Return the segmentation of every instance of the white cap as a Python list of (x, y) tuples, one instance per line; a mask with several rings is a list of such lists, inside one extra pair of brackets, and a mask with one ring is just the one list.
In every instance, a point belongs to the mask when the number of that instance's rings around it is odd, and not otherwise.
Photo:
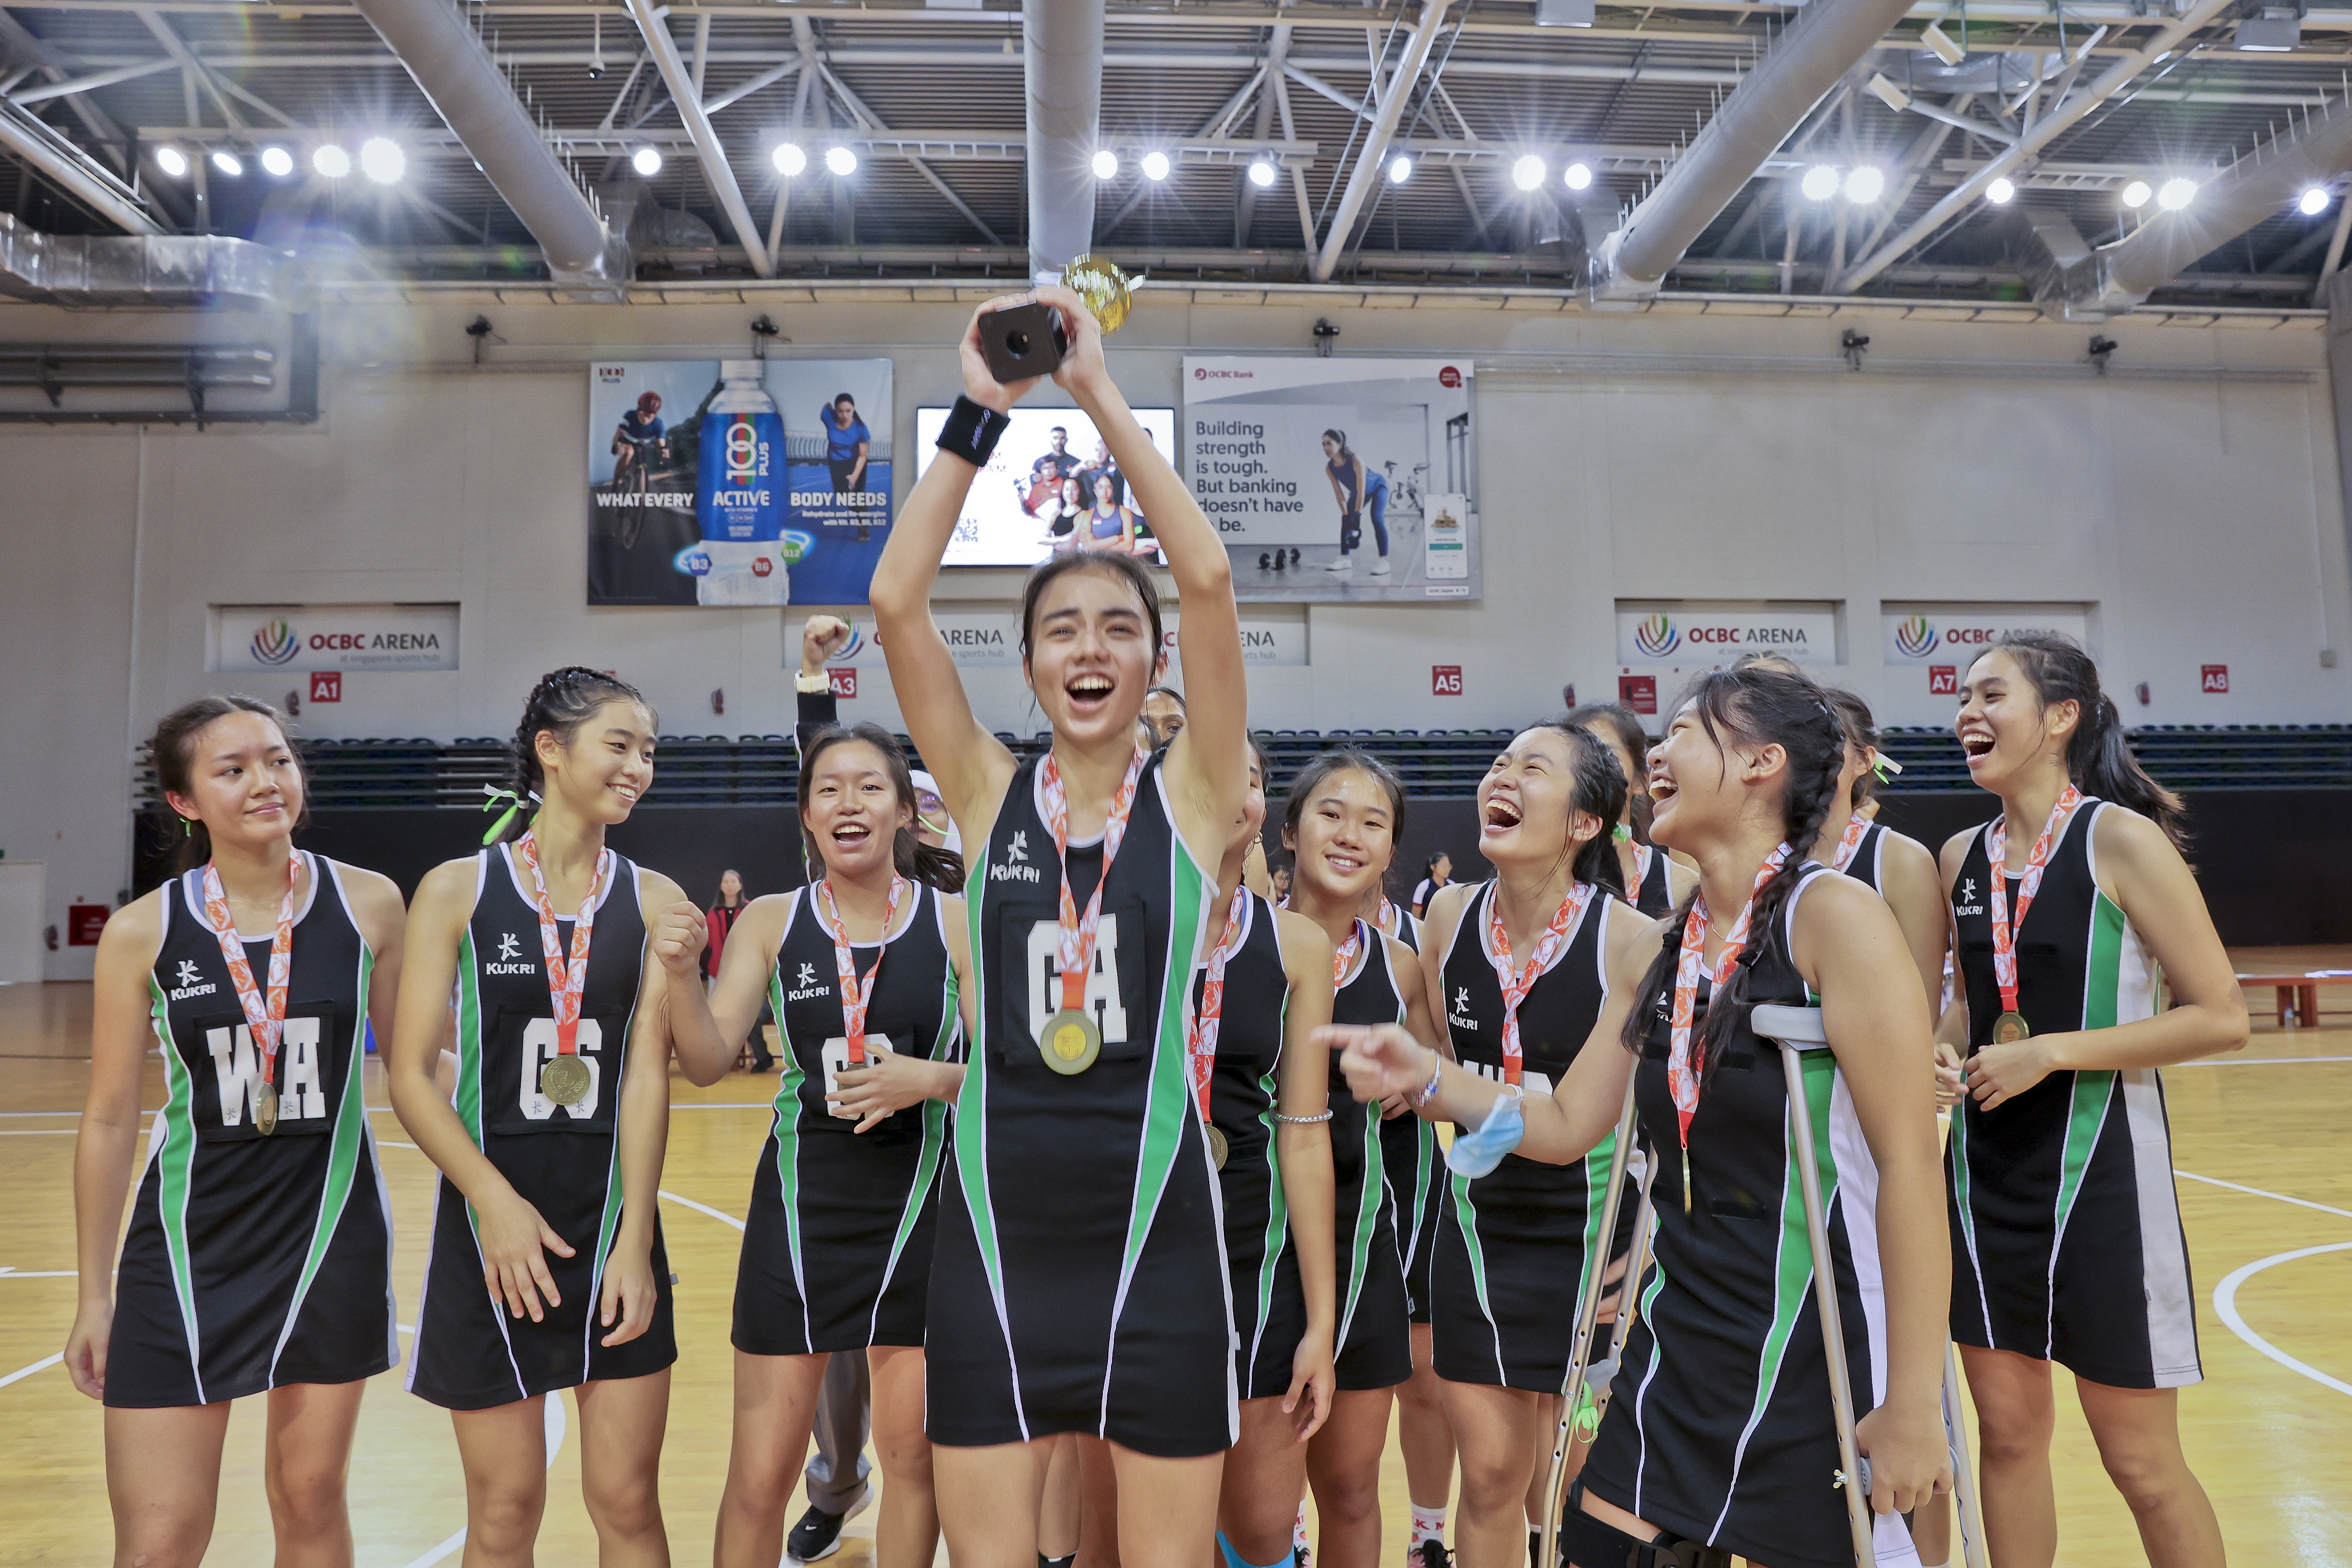
[(730, 381), (740, 380), (760, 381), (763, 379), (764, 362), (756, 360), (723, 360), (720, 363), (720, 374), (723, 380)]
[[(918, 790), (943, 799), (935, 777), (927, 771), (913, 768), (910, 772), (910, 780)], [(960, 829), (950, 818), (945, 831), (943, 847), (951, 853), (961, 854)]]

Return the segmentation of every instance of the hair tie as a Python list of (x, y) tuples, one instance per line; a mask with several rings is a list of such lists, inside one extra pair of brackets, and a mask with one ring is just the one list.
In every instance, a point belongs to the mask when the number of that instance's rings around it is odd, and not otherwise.
[[(503, 789), (487, 784), (483, 786), (487, 798), (483, 809), (487, 811), (498, 810), (502, 801), (508, 803), (503, 813), (484, 835), (481, 841), (485, 847), (495, 843), (504, 833), (516, 816), (524, 807), (524, 797), (512, 789)], [(527, 792), (530, 804), (540, 804), (541, 798), (536, 792)]]
[(1621, 823), (1612, 827), (1611, 837), (1616, 842), (1624, 843), (1633, 841), (1633, 832), (1627, 825)]
[(1898, 762), (1872, 748), (1872, 772), (1880, 784), (1890, 784), (1894, 776), (1899, 775), (1904, 770)]

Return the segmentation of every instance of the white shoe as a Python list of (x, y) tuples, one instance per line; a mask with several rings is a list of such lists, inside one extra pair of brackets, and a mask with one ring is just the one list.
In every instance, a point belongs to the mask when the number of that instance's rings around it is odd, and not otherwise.
[(1381, 577), (1390, 576), (1391, 570), (1390, 557), (1381, 554), (1378, 559), (1376, 563), (1369, 574), (1373, 577)]
[(1334, 561), (1327, 564), (1323, 570), (1333, 573), (1352, 573), (1352, 558), (1349, 553), (1343, 552)]

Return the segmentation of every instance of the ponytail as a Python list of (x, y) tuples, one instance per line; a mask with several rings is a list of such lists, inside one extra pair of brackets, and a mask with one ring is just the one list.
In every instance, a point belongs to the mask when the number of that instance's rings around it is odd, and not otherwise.
[[(1749, 745), (1779, 744), (1788, 757), (1786, 793), (1782, 803), (1784, 859), (1753, 898), (1748, 926), (1749, 939), (1729, 979), (1713, 990), (1699, 1028), (1702, 1092), (1712, 1079), (1736, 1029), (1754, 1006), (1749, 998), (1751, 974), (1792, 894), (1807, 872), (1809, 852), (1836, 805), (1847, 736), (1826, 692), (1801, 671), (1749, 662), (1701, 677), (1673, 710), (1690, 710), (1719, 748), (1728, 737)], [(1695, 890), (1667, 923), (1659, 954), (1645, 973), (1620, 1039), (1636, 1056), (1644, 1048), (1660, 1004), (1671, 995), (1683, 937), (1697, 894)]]
[(2085, 794), (2117, 803), (2154, 821), (2179, 849), (2187, 847), (2186, 810), (2179, 797), (2146, 773), (2131, 752), (2122, 717), (2114, 700), (2102, 690), (2095, 662), (2074, 639), (2052, 631), (2009, 632), (1978, 658), (2006, 650), (2045, 708), (2059, 701), (2076, 701), (2080, 715), (2066, 749), (2065, 762), (2070, 780)]

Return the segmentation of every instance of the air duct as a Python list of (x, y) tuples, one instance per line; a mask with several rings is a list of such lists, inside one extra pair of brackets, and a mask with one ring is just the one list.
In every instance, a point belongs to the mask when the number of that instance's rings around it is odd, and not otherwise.
[(133, 235), (162, 235), (164, 229), (148, 211), (142, 199), (119, 178), (45, 122), (14, 102), (0, 98), (0, 144), (105, 222)]
[(356, 4), (543, 249), (555, 280), (613, 289), (625, 285), (629, 273), (626, 253), (543, 138), (478, 36), (447, 0), (355, 0)]
[(1027, 101), (1026, 175), (1031, 270), (1046, 279), (1091, 248), (1097, 183), (1090, 165), (1097, 143), (1105, 26), (1105, 0), (1024, 0), (1024, 78)]
[(1910, 9), (1910, 0), (1815, 0), (1733, 92), (1647, 197), (1633, 208), (1593, 260), (1592, 293), (1600, 299), (1643, 299), (1656, 293), (1668, 271), (1846, 72), (1871, 52)]
[(2098, 321), (2132, 310), (2195, 261), (2258, 225), (2291, 208), (2301, 193), (2352, 169), (2352, 109), (2341, 100), (2305, 124), (2299, 134), (2261, 150), (2203, 186), (2187, 207), (2158, 215), (2120, 241), (2100, 247), (2084, 259), (2052, 269), (2035, 293), (2044, 309), (2073, 321)]
[(292, 254), (238, 238), (215, 236), (58, 236), (33, 230), (9, 215), (0, 214), (0, 293), (24, 300), (73, 306), (205, 306), (231, 301), (299, 310), (310, 308), (296, 295), (306, 291)]

